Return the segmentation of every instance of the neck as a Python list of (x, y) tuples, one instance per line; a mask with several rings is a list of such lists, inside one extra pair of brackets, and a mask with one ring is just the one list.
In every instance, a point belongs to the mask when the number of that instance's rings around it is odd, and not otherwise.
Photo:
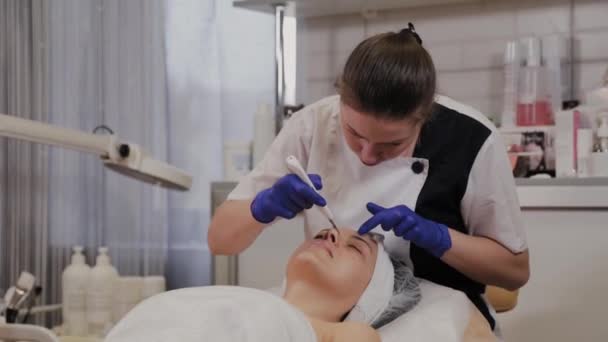
[(413, 156), (415, 149), (419, 142), (420, 134), (422, 126), (422, 124), (418, 124), (418, 126), (416, 130), (415, 136), (412, 142), (404, 151), (401, 155), (402, 157), (406, 157), (408, 158), (413, 157)]
[(289, 285), (286, 289), (283, 299), (300, 310), (309, 317), (320, 320), (330, 322), (339, 322), (342, 318), (343, 312), (339, 309), (344, 305), (340, 305), (335, 298), (318, 288), (311, 286), (303, 281), (298, 281)]

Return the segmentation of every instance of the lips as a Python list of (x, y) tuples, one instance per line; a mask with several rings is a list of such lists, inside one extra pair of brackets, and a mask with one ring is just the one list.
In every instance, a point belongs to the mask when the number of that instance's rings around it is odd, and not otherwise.
[(311, 242), (311, 245), (319, 247), (327, 251), (331, 258), (332, 257), (333, 259), (333, 247), (328, 241), (324, 240), (316, 239)]

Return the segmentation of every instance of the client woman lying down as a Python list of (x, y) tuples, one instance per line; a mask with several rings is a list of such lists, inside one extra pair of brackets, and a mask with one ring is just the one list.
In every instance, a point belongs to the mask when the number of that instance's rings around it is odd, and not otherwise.
[[(360, 236), (353, 229), (323, 229), (314, 239), (303, 242), (293, 253), (288, 262), (282, 298), (265, 291), (235, 286), (214, 286), (176, 290), (155, 296), (143, 302), (131, 311), (109, 334), (105, 341), (111, 342), (166, 341), (252, 341), (337, 342), (380, 341), (380, 334), (374, 329), (390, 322), (416, 305), (420, 298), (418, 283), (404, 263), (390, 259), (384, 250), (381, 236), (373, 233)], [(473, 317), (465, 334), (465, 339), (493, 338), (485, 319), (480, 315)]]

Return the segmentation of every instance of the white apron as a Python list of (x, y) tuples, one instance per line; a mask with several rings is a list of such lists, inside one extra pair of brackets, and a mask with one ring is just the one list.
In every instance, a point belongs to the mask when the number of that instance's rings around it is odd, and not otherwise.
[[(374, 202), (382, 206), (387, 207), (404, 204), (413, 210), (416, 206), (416, 202), (427, 177), (429, 164), (427, 159), (398, 157), (381, 163), (372, 167), (362, 163), (357, 156), (348, 146), (343, 136), (339, 121), (339, 114), (335, 113), (329, 120), (325, 137), (327, 141), (327, 154), (325, 158), (319, 158), (315, 155), (311, 154), (306, 168), (309, 173), (319, 173), (323, 178), (323, 188), (320, 192), (326, 199), (335, 217), (335, 221), (338, 226), (351, 228), (356, 230), (368, 219), (372, 216), (366, 209), (367, 202)], [(385, 232), (379, 225), (374, 231), (385, 235), (385, 245), (390, 254), (402, 257), (405, 260), (409, 260), (409, 242), (397, 236), (391, 231)], [(319, 210), (304, 210), (305, 224), (305, 234), (308, 239), (314, 236), (317, 232), (331, 225)], [(413, 167), (414, 163), (422, 164), (423, 168), (417, 167)], [(413, 168), (420, 172), (414, 172)], [(315, 151), (314, 147), (310, 150)]]

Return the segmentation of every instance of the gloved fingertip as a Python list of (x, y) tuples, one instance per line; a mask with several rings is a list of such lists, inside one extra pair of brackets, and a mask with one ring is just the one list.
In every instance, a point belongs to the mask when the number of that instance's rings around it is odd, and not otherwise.
[(318, 204), (316, 205), (323, 207), (327, 205), (327, 201), (323, 197), (319, 195), (317, 199), (316, 198), (316, 203), (314, 204)]
[(357, 232), (358, 232), (359, 235), (363, 235), (368, 233), (368, 232), (372, 229), (364, 225), (360, 227)]
[(322, 190), (323, 186), (321, 176), (317, 174), (308, 174), (308, 175), (316, 190)]
[(372, 202), (368, 202), (366, 206), (367, 209), (370, 213), (375, 214), (385, 209), (385, 208)]

